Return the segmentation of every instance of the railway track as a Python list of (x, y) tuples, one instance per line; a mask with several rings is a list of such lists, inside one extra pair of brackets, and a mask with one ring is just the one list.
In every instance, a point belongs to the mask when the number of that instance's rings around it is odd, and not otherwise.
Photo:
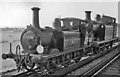
[(116, 56), (110, 61), (106, 64), (93, 75), (93, 77), (96, 75), (99, 77), (108, 76), (120, 76), (120, 54), (119, 54)]
[[(106, 63), (112, 59), (112, 58), (118, 54), (119, 54), (118, 47), (120, 46), (116, 46), (106, 51), (100, 55), (99, 54), (90, 58), (89, 58), (86, 60), (82, 61), (78, 64), (76, 64), (68, 68), (66, 68), (63, 70), (56, 72), (55, 75), (66, 76), (74, 75), (75, 76), (84, 76), (82, 77), (87, 76), (92, 76), (94, 72), (95, 73), (100, 67), (101, 65), (101, 68), (104, 64), (105, 66), (105, 62)], [(83, 62), (86, 61), (88, 62)]]
[[(103, 76), (107, 76), (108, 75), (100, 74), (103, 71), (104, 74), (105, 68), (110, 65), (113, 62), (119, 57), (120, 57), (120, 53), (116, 54), (108, 58), (109, 59), (103, 60), (103, 61), (95, 66), (94, 67), (85, 73), (82, 76), (87, 76), (88, 75), (92, 77), (96, 77), (97, 76), (97, 77), (100, 76), (103, 77)], [(115, 74), (110, 74), (110, 71), (109, 74), (107, 74), (111, 76)], [(117, 69), (114, 69), (117, 70)], [(120, 73), (119, 76), (120, 76)], [(104, 71), (103, 71), (104, 70)], [(114, 71), (113, 71), (114, 72)]]

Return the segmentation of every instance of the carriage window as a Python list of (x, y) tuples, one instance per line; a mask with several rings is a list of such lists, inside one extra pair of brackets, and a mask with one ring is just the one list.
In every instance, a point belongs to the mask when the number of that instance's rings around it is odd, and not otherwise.
[(101, 28), (104, 28), (103, 24), (102, 26), (101, 24)]
[(71, 20), (70, 25), (71, 26), (73, 26), (73, 22)]
[(113, 18), (113, 23), (115, 23), (115, 20)]
[(64, 23), (63, 25), (63, 21), (59, 21), (61, 22), (61, 27), (63, 27)]
[(81, 24), (84, 24), (82, 21)]

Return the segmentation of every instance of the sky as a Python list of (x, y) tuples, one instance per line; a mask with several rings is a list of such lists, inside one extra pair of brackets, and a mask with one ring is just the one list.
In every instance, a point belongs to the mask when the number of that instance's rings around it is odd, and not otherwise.
[(85, 12), (83, 11), (88, 11), (86, 10), (92, 11), (91, 16), (91, 17), (94, 21), (96, 14), (104, 15), (102, 14), (114, 17), (118, 20), (118, 1), (115, 0), (114, 2), (112, 1), (102, 1), (98, 0), (98, 2), (92, 1), (87, 2), (89, 1), (82, 0), (81, 2), (77, 0), (69, 0), (71, 1), (65, 0), (58, 1), (54, 0), (51, 0), (49, 3), (48, 0), (30, 0), (8, 0), (1, 0), (0, 5), (0, 28), (5, 27), (16, 27), (25, 28), (27, 25), (32, 24), (32, 13), (33, 13), (31, 9), (33, 7), (38, 7), (42, 9), (39, 12), (39, 18), (40, 26), (43, 27), (48, 26), (52, 27), (52, 24), (55, 18), (58, 17), (64, 18), (65, 17), (75, 17), (83, 19), (85, 19)]

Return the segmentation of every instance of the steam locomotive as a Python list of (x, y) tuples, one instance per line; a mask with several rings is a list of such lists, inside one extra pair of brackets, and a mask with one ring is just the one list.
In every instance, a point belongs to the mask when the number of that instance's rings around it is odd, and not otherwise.
[[(54, 28), (54, 29), (49, 27), (41, 28), (39, 25), (39, 10), (41, 10), (37, 7), (34, 7), (32, 8), (33, 12), (33, 25), (27, 26), (27, 29), (24, 30), (21, 35), (20, 41), (23, 49), (22, 53), (24, 53), (24, 55), (19, 54), (21, 51), (19, 53), (16, 51), (16, 55), (11, 52), (11, 50), (9, 54), (3, 54), (2, 57), (3, 59), (10, 58), (14, 59), (17, 65), (18, 69), (24, 67), (28, 70), (31, 69), (37, 64), (42, 67), (42, 63), (46, 65), (48, 61), (48, 58), (55, 54), (55, 56), (59, 54), (64, 54), (65, 58), (69, 59), (76, 58), (76, 57), (80, 60), (84, 52), (83, 51), (75, 52), (74, 54), (73, 50), (74, 50), (85, 47), (87, 45), (90, 45), (91, 42), (91, 45), (93, 41), (102, 41), (107, 39), (105, 37), (108, 35), (104, 32), (108, 29), (107, 28), (105, 25), (112, 25), (112, 30), (111, 39), (115, 38), (116, 36), (116, 22), (115, 18), (104, 16), (101, 19), (100, 15), (97, 15), (96, 20), (91, 20), (91, 19), (90, 15), (91, 11), (85, 11), (86, 13), (86, 19), (84, 20), (77, 18), (70, 17), (64, 18), (56, 18), (53, 24)], [(16, 50), (18, 50), (21, 47), (18, 45)], [(72, 53), (68, 55), (69, 52), (73, 52)], [(44, 49), (40, 50), (40, 47)], [(107, 21), (109, 18), (109, 22)], [(87, 42), (86, 40), (87, 37)], [(47, 58), (47, 62), (46, 60)], [(53, 61), (52, 63), (54, 63)], [(86, 44), (85, 43), (86, 41)], [(31, 68), (28, 68), (29, 67)]]

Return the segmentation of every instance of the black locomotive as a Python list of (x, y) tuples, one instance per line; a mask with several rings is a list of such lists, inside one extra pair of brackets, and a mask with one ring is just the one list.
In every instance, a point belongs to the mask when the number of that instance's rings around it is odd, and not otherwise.
[[(113, 36), (111, 39), (116, 37), (116, 23), (115, 18), (110, 18), (110, 22), (104, 20), (106, 20), (105, 18), (107, 17), (103, 16), (101, 19), (100, 15), (97, 15), (96, 20), (91, 20), (91, 19), (90, 15), (91, 11), (86, 11), (86, 19), (84, 20), (77, 18), (69, 18), (71, 17), (65, 18), (56, 18), (53, 24), (54, 28), (54, 29), (49, 27), (41, 28), (39, 25), (39, 11), (40, 9), (36, 7), (32, 8), (33, 12), (33, 25), (27, 26), (27, 30), (26, 28), (21, 35), (20, 41), (24, 51), (23, 50), (24, 55), (16, 55), (11, 52), (8, 54), (4, 54), (2, 55), (3, 59), (9, 58), (13, 58), (18, 66), (18, 68), (25, 67), (27, 70), (29, 66), (31, 70), (33, 68), (35, 64), (39, 64), (37, 65), (42, 66), (41, 64), (43, 63), (44, 65), (44, 62), (47, 67), (46, 63), (50, 61), (47, 61), (52, 59), (47, 59), (53, 57), (53, 54), (55, 54), (54, 56), (61, 54), (65, 54), (64, 55), (65, 60), (61, 60), (61, 62), (63, 61), (70, 60), (77, 57), (80, 60), (84, 52), (82, 51), (84, 50), (80, 51), (72, 52), (78, 49), (83, 48), (88, 45), (92, 44), (93, 41), (101, 41), (105, 40), (106, 33), (105, 32), (106, 28), (108, 28), (104, 25), (108, 24), (114, 26), (112, 27), (113, 33), (110, 35)], [(40, 45), (43, 49), (44, 50), (39, 50), (38, 48)], [(58, 63), (59, 65), (59, 62), (55, 62)], [(16, 47), (19, 48), (19, 46)], [(53, 60), (52, 63), (54, 63)], [(87, 42), (86, 40), (87, 37)], [(41, 52), (43, 53), (38, 53)], [(62, 58), (61, 56), (60, 58)], [(109, 17), (108, 18), (109, 20)], [(70, 52), (72, 53), (69, 53)], [(22, 62), (24, 63), (21, 63)]]
[[(63, 52), (64, 50), (74, 46), (79, 47), (80, 47), (81, 43), (81, 36), (80, 38), (81, 32), (85, 34), (84, 24), (80, 24), (85, 22), (85, 21), (80, 19), (74, 18), (65, 18), (67, 19), (63, 18), (63, 19), (56, 18), (54, 24), (55, 29), (53, 29), (49, 27), (47, 27), (44, 29), (40, 27), (39, 26), (39, 19), (38, 12), (39, 8), (32, 8), (34, 14), (33, 19), (33, 26), (28, 26), (28, 28), (22, 33), (21, 38), (21, 43), (24, 50), (24, 52), (31, 53), (33, 54), (37, 53), (36, 49), (40, 41), (42, 43), (40, 44), (44, 47), (44, 51), (43, 54), (49, 54), (54, 52), (55, 54), (55, 49), (59, 51), (57, 52)], [(71, 26), (69, 21), (71, 20), (72, 22), (73, 20), (78, 22), (79, 23), (75, 26)], [(61, 26), (61, 21), (63, 21), (63, 26)], [(65, 21), (68, 20), (68, 22)], [(80, 31), (79, 29), (80, 26)]]

